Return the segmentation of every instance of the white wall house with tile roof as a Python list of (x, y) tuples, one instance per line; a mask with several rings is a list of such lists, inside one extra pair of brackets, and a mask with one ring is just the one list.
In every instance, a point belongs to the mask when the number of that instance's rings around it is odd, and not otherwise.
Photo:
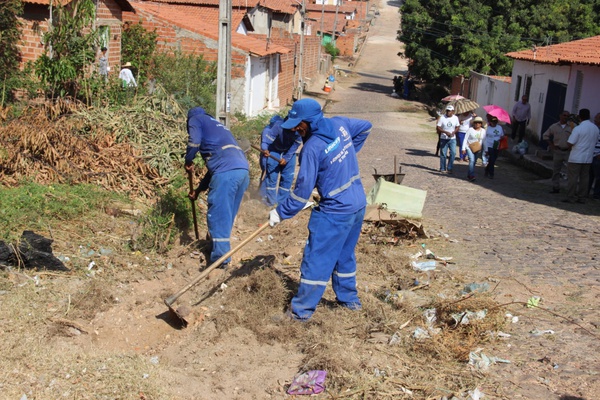
[(510, 113), (514, 105), (524, 95), (528, 95), (532, 117), (527, 129), (537, 138), (553, 123), (558, 121), (558, 116), (564, 109), (576, 115), (581, 108), (588, 108), (593, 116), (600, 111), (600, 102), (597, 97), (600, 92), (600, 35), (595, 37), (508, 53), (507, 56), (514, 59), (512, 74), (509, 82), (472, 71), (469, 93), (469, 97), (480, 104), (495, 104), (504, 108)]

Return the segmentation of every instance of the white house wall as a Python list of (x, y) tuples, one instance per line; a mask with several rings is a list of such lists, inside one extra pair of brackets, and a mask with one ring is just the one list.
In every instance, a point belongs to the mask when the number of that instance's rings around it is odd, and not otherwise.
[[(259, 114), (270, 109), (275, 109), (279, 107), (278, 89), (279, 67), (279, 54), (273, 54), (265, 57), (259, 57), (249, 56), (246, 65), (246, 82), (244, 90), (244, 104), (243, 113), (251, 117)], [(256, 66), (253, 72), (252, 65)]]
[[(546, 64), (537, 64), (532, 62), (520, 60), (515, 60), (512, 73), (511, 92), (511, 102), (508, 110), (510, 113), (515, 103), (515, 97), (517, 90), (518, 76), (522, 76), (522, 80), (517, 97), (520, 99), (525, 92), (525, 88), (526, 76), (532, 76), (532, 83), (530, 91), (529, 100), (531, 107), (532, 118), (528, 127), (534, 132), (540, 133), (542, 127), (547, 90), (549, 81), (554, 81), (568, 85), (571, 67), (567, 65), (565, 66)], [(564, 106), (569, 107), (571, 102), (567, 91), (567, 97)]]
[[(598, 100), (600, 96), (600, 66), (592, 66), (575, 64), (571, 66), (570, 74), (568, 82), (566, 97), (565, 108), (573, 113), (577, 113), (581, 108), (585, 108), (590, 109), (592, 117), (596, 115), (600, 110), (600, 101)], [(575, 97), (576, 91), (576, 81), (579, 70), (583, 75), (583, 78), (578, 105)]]
[(254, 28), (254, 32), (258, 34), (268, 34), (269, 30), (268, 21), (269, 21), (269, 17), (271, 13), (268, 9), (261, 7), (257, 7), (250, 11), (249, 14), (250, 19)]
[[(492, 104), (497, 105), (509, 111), (512, 106), (510, 93), (511, 93), (510, 83), (501, 80), (495, 79), (489, 76), (471, 71), (471, 78), (469, 98), (482, 106)], [(486, 113), (482, 107), (476, 110), (477, 115), (484, 117)]]

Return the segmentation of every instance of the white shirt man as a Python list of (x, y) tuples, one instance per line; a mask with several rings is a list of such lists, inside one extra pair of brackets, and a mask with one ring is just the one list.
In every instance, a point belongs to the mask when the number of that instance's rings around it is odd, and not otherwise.
[(119, 74), (119, 78), (124, 82), (124, 87), (137, 87), (137, 84), (133, 75), (129, 67), (131, 67), (131, 63), (127, 61), (123, 66)]
[[(439, 118), (436, 129), (437, 132), (440, 136), (440, 172), (452, 174), (454, 160), (456, 153), (456, 134), (458, 131), (460, 124), (458, 117), (454, 113), (454, 108), (451, 104), (446, 107), (446, 113)], [(449, 151), (449, 157), (447, 154)]]
[(595, 146), (598, 140), (599, 130), (597, 126), (590, 121), (590, 111), (587, 109), (580, 109), (579, 116), (582, 121), (580, 125), (574, 128), (568, 140), (568, 145), (571, 150), (568, 161), (568, 198), (562, 201), (571, 203), (573, 202), (584, 203), (589, 191), (589, 173), (594, 154)]

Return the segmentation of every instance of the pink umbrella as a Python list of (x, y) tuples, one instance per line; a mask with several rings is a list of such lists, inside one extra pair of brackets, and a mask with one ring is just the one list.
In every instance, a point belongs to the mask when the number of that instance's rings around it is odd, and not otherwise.
[(445, 97), (440, 100), (443, 102), (447, 102), (462, 99), (464, 99), (464, 97), (460, 95), (456, 94), (454, 95), (450, 95)]
[(509, 113), (501, 107), (496, 105), (488, 105), (483, 107), (484, 110), (490, 115), (497, 117), (499, 121), (511, 124), (511, 119)]

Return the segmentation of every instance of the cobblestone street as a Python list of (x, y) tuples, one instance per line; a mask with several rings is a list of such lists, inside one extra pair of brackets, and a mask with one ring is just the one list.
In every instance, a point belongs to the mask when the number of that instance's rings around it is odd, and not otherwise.
[[(521, 322), (512, 327), (512, 345), (494, 345), (497, 356), (512, 360), (511, 364), (493, 367), (493, 378), (502, 384), (506, 398), (546, 399), (569, 395), (592, 399), (589, 394), (600, 393), (599, 323), (600, 279), (600, 202), (589, 200), (587, 204), (562, 204), (565, 193), (550, 195), (551, 183), (500, 156), (494, 181), (484, 178), (482, 166), (476, 166), (476, 182), (466, 181), (467, 163), (456, 162), (453, 175), (439, 174), (439, 158), (434, 156), (436, 143), (435, 122), (419, 103), (391, 97), (393, 76), (406, 73), (406, 60), (396, 55), (402, 49), (395, 32), (399, 29), (398, 2), (381, 3), (381, 14), (370, 29), (368, 42), (355, 66), (339, 64), (339, 68), (346, 72), (337, 79), (335, 91), (329, 95), (326, 110), (328, 115), (343, 115), (371, 120), (374, 126), (373, 132), (359, 156), (363, 181), (368, 191), (373, 184), (373, 167), (381, 173), (392, 173), (394, 155), (406, 176), (402, 184), (427, 191), (423, 222), (426, 229), (438, 238), (430, 242), (431, 250), (442, 256), (452, 256), (457, 264), (448, 266), (451, 272), (466, 281), (491, 281), (495, 298), (501, 303), (522, 302), (534, 295), (542, 297), (541, 307), (573, 320), (575, 324), (548, 312), (524, 310)], [(529, 332), (534, 329), (552, 329), (556, 333), (550, 338), (532, 338)], [(559, 367), (551, 368), (538, 360), (547, 357)]]

